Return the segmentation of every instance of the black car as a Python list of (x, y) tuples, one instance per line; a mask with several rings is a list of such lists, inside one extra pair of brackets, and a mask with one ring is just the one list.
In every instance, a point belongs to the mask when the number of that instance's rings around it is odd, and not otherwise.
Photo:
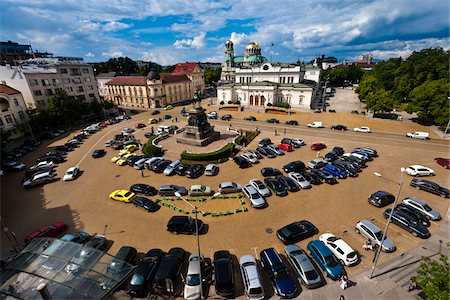
[(327, 183), (331, 185), (339, 183), (338, 182), (335, 178), (335, 177), (331, 175), (328, 171), (317, 169), (313, 169), (312, 172), (313, 172), (320, 177), (320, 179)]
[(362, 160), (354, 156), (344, 156), (340, 158), (340, 159), (346, 162), (356, 163), (360, 168), (365, 168), (367, 167), (366, 163)]
[(118, 143), (114, 145), (111, 147), (115, 150), (120, 150), (124, 149), (124, 144), (122, 143)]
[(268, 177), (270, 178), (265, 178), (264, 181), (265, 185), (275, 194), (278, 196), (287, 196), (288, 194), (288, 193), (282, 183), (275, 178), (274, 178)]
[(397, 210), (412, 216), (413, 217), (423, 225), (427, 227), (429, 227), (431, 224), (429, 219), (421, 212), (408, 205), (403, 204), (401, 203), (395, 207), (395, 210)]
[(160, 255), (156, 257), (145, 257), (139, 262), (131, 279), (128, 285), (127, 290), (128, 294), (134, 297), (145, 297), (148, 293), (151, 287), (151, 285), (156, 275), (162, 260)]
[(394, 202), (396, 200), (395, 199), (394, 195), (393, 195), (388, 192), (382, 191), (378, 191), (369, 196), (368, 201), (371, 204), (377, 207), (383, 207), (388, 205)]
[(133, 166), (135, 162), (136, 162), (142, 158), (146, 157), (144, 156), (134, 155), (130, 155), (126, 160), (126, 164), (130, 166)]
[(340, 156), (344, 154), (344, 149), (342, 147), (336, 146), (331, 150), (331, 152), (335, 153), (336, 156)]
[(301, 172), (305, 170), (305, 165), (303, 162), (299, 161), (294, 161), (287, 164), (282, 167), (283, 170), (288, 173), (291, 172)]
[(255, 150), (260, 154), (269, 158), (273, 158), (277, 157), (276, 153), (272, 150), (266, 147), (259, 147)]
[(148, 212), (155, 212), (159, 210), (160, 208), (160, 206), (154, 202), (147, 198), (139, 196), (135, 196), (132, 200), (133, 205), (136, 207), (140, 207), (144, 209)]
[(337, 159), (337, 157), (334, 151), (333, 153), (332, 151), (324, 155), (324, 160), (327, 161), (333, 161)]
[(214, 271), (215, 279), (214, 281), (216, 292), (220, 295), (224, 297), (231, 297), (234, 292), (234, 286), (235, 282), (233, 261), (229, 251), (223, 250), (214, 253)]
[(277, 231), (277, 236), (285, 245), (292, 244), (299, 242), (316, 234), (320, 231), (310, 222), (305, 220), (301, 220), (290, 224), (285, 226)]
[[(168, 294), (173, 294), (173, 287), (175, 286), (177, 279), (179, 275), (186, 256), (186, 251), (181, 248), (173, 248), (169, 250), (162, 260), (155, 277), (154, 287), (157, 291)], [(172, 290), (168, 290), (171, 286)]]
[(334, 164), (334, 161), (333, 164), (339, 171), (344, 172), (350, 177), (358, 177), (358, 172), (351, 167), (347, 165), (341, 164)]
[(177, 175), (184, 176), (185, 174), (185, 173), (190, 166), (186, 164), (180, 163), (176, 169), (175, 168), (175, 172)]
[(160, 114), (160, 111), (158, 110), (156, 110), (152, 112), (151, 115), (155, 115)]
[(198, 164), (193, 164), (195, 165), (192, 165), (186, 170), (185, 175), (186, 177), (194, 179), (197, 178), (202, 175), (204, 171), (204, 167), (202, 165)]
[(108, 276), (104, 276), (100, 285), (101, 285), (103, 289), (107, 289), (111, 287), (115, 282), (110, 278), (120, 278), (128, 273), (132, 267), (134, 267), (136, 261), (137, 251), (134, 247), (124, 246), (119, 249), (119, 250), (112, 260), (106, 269), (105, 274)]
[(152, 162), (149, 166), (151, 170), (155, 170), (159, 164), (163, 163), (168, 160), (160, 159), (158, 160), (156, 160)]
[(85, 246), (94, 248), (100, 250), (104, 251), (106, 249), (107, 245), (107, 239), (102, 235), (94, 235), (90, 240), (86, 242)]
[[(392, 222), (398, 226), (410, 232), (414, 236), (419, 237), (423, 239), (429, 238), (431, 234), (430, 233), (427, 228), (414, 218), (410, 215), (400, 211), (394, 209), (391, 219)], [(387, 220), (393, 209), (387, 208), (383, 214)]]
[(38, 148), (37, 147), (32, 145), (22, 145), (17, 149), (20, 149), (26, 152), (26, 153), (34, 151)]
[(268, 119), (264, 122), (269, 123), (277, 124), (280, 123), (278, 119), (272, 118), (270, 119)]
[(50, 156), (46, 155), (48, 156), (43, 156), (37, 159), (38, 162), (46, 161), (50, 162), (54, 162), (56, 164), (64, 162), (66, 160), (61, 156)]
[(247, 161), (244, 157), (240, 156), (237, 156), (233, 158), (233, 160), (239, 167), (240, 168), (248, 168), (252, 166), (250, 162)]
[(4, 161), (2, 164), (2, 169), (6, 171), (22, 171), (26, 169), (26, 165), (22, 163), (18, 162), (14, 160), (9, 160), (11, 161)]
[(429, 180), (419, 179), (414, 178), (413, 180), (412, 178), (410, 185), (414, 187), (419, 190), (423, 190), (440, 196), (443, 198), (449, 198), (450, 196), (450, 190), (441, 186), (438, 184)]
[(73, 150), (79, 146), (75, 143), (70, 143), (68, 142), (64, 144), (64, 146), (72, 150)]
[(347, 127), (343, 125), (334, 125), (329, 128), (333, 130), (337, 130), (346, 131), (347, 129)]
[(291, 192), (295, 192), (300, 190), (299, 186), (289, 177), (285, 176), (281, 175), (283, 176), (277, 176), (276, 178), (283, 186), (287, 191)]
[(265, 147), (271, 144), (272, 144), (272, 143), (271, 139), (267, 138), (265, 138), (261, 140), (258, 143), (258, 147)]
[(165, 160), (163, 161), (157, 165), (155, 165), (157, 166), (151, 169), (156, 173), (162, 173), (167, 167), (167, 166), (171, 164), (173, 162), (170, 160)]
[(173, 117), (171, 115), (167, 114), (163, 116), (163, 119), (170, 119)]
[(288, 138), (284, 138), (281, 140), (281, 144), (288, 144), (295, 148), (300, 148), (301, 146), (300, 144), (293, 141), (292, 139)]
[(159, 191), (159, 195), (164, 196), (174, 196), (175, 194), (175, 192), (177, 192), (183, 196), (188, 194), (188, 190), (184, 187), (175, 185), (161, 185)]
[(309, 183), (314, 185), (318, 185), (322, 184), (322, 181), (320, 177), (314, 173), (312, 172), (300, 172), (300, 173)]
[(223, 115), (221, 118), (221, 120), (223, 120), (230, 121), (232, 118), (233, 117), (229, 114), (225, 114), (227, 115)]
[(48, 151), (45, 155), (50, 156), (63, 156), (67, 155), (67, 152), (66, 151), (56, 150), (50, 150), (52, 151)]
[(285, 124), (290, 125), (299, 125), (298, 121), (294, 120), (290, 120), (285, 122), (287, 123)]
[[(195, 234), (196, 232), (195, 219), (192, 218), (188, 216), (174, 216), (168, 221), (167, 228), (166, 226), (167, 230), (168, 231), (174, 234)], [(198, 229), (199, 234), (202, 231), (204, 224), (199, 218), (197, 223)]]
[(146, 132), (144, 135), (145, 138), (152, 138), (150, 137), (154, 136), (154, 132)]
[(248, 116), (244, 118), (244, 120), (249, 121), (257, 121), (257, 119), (253, 116)]
[(58, 146), (53, 149), (54, 150), (64, 152), (69, 152), (74, 150), (73, 147), (69, 147), (62, 145), (63, 146)]
[(138, 183), (139, 184), (134, 184), (130, 187), (130, 191), (131, 191), (138, 194), (143, 194), (147, 196), (153, 196), (158, 194), (158, 190), (152, 186), (146, 184)]
[(41, 143), (42, 142), (36, 139), (33, 140), (25, 140), (23, 143), (23, 145), (27, 146), (31, 146), (37, 148)]
[(264, 177), (273, 176), (277, 176), (282, 175), (282, 172), (279, 170), (274, 168), (266, 167), (261, 169), (261, 173)]
[(93, 154), (92, 152), (92, 157), (95, 158), (100, 158), (106, 155), (106, 151), (102, 149), (96, 149), (98, 150), (94, 150)]

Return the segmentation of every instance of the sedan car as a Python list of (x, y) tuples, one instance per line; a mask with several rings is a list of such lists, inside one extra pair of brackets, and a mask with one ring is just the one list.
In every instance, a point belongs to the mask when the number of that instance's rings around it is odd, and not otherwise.
[(126, 190), (114, 190), (109, 196), (110, 199), (123, 202), (130, 203), (135, 196), (136, 194), (130, 191)]
[(271, 176), (275, 176), (282, 175), (282, 172), (280, 170), (273, 168), (268, 167), (266, 168), (262, 168), (261, 171), (262, 176), (266, 177)]
[(371, 132), (370, 128), (365, 126), (360, 126), (362, 127), (358, 127), (353, 129), (355, 131), (353, 132), (357, 132), (370, 133)]
[(269, 119), (268, 119), (264, 122), (271, 123), (279, 124), (281, 122), (277, 119), (273, 118)]
[(249, 182), (252, 187), (256, 189), (256, 190), (261, 196), (266, 197), (270, 196), (272, 194), (269, 189), (265, 186), (263, 182), (262, 182), (258, 179), (251, 179), (250, 182)]
[(272, 143), (271, 139), (267, 138), (263, 138), (265, 139), (261, 139), (258, 143), (258, 147), (265, 147)]
[(147, 126), (143, 123), (137, 123), (136, 125), (135, 123), (135, 128), (139, 129), (142, 128), (146, 127)]
[(287, 191), (291, 192), (295, 192), (299, 190), (300, 190), (300, 188), (292, 178), (282, 175), (278, 176), (276, 178), (283, 186)]
[(127, 293), (134, 297), (145, 297), (148, 293), (151, 287), (152, 282), (161, 263), (162, 259), (162, 250), (161, 254), (157, 256), (144, 257), (138, 264), (129, 283), (127, 287)]
[(240, 192), (242, 190), (242, 186), (240, 184), (233, 182), (222, 182), (221, 184), (220, 182), (218, 189), (221, 194), (232, 193)]
[(307, 166), (312, 169), (316, 168), (318, 169), (324, 167), (326, 164), (327, 166), (327, 161), (326, 161), (322, 159), (313, 159), (307, 163)]
[(419, 222), (423, 225), (427, 227), (430, 227), (431, 224), (430, 221), (426, 215), (420, 211), (415, 209), (412, 207), (411, 206), (400, 203), (395, 208), (395, 210), (397, 210), (407, 214), (413, 217)]
[(441, 216), (439, 212), (430, 207), (426, 202), (417, 198), (411, 197), (407, 197), (409, 198), (405, 198), (402, 202), (402, 204), (406, 205), (424, 214), (428, 219), (436, 221), (441, 220)]
[(373, 245), (380, 247), (381, 245), (381, 250), (385, 252), (395, 252), (396, 248), (393, 242), (386, 235), (383, 241), (383, 232), (376, 226), (368, 220), (361, 220), (356, 223), (355, 229), (355, 233), (363, 235), (367, 239), (371, 241)]
[(339, 183), (338, 182), (335, 177), (331, 175), (328, 171), (316, 169), (313, 169), (312, 172), (313, 172), (320, 177), (320, 179), (327, 183), (331, 185)]
[(193, 179), (197, 178), (202, 175), (204, 171), (204, 167), (202, 165), (198, 164), (193, 164), (195, 165), (192, 165), (186, 170), (185, 175), (187, 177)]
[(251, 167), (251, 163), (248, 160), (241, 156), (237, 156), (233, 158), (233, 160), (239, 167), (240, 168), (247, 168)]
[(318, 185), (322, 184), (322, 180), (321, 179), (318, 175), (313, 172), (300, 172), (300, 173), (309, 183), (314, 185)]
[(447, 169), (450, 169), (450, 159), (446, 158), (437, 157), (439, 158), (435, 158), (434, 161), (440, 165)]
[(268, 177), (270, 178), (265, 178), (264, 181), (265, 184), (275, 195), (280, 196), (287, 196), (288, 194), (284, 186), (281, 182), (274, 178), (272, 178)]
[(302, 221), (297, 221), (287, 225), (276, 231), (277, 236), (281, 242), (286, 245), (296, 243), (305, 239), (313, 236), (320, 231), (310, 222), (305, 220), (300, 220)]
[(289, 144), (278, 144), (278, 146), (277, 144), (278, 148), (282, 150), (287, 152), (291, 152), (293, 151), (293, 147)]
[(145, 184), (139, 183), (138, 184), (134, 184), (130, 187), (130, 191), (137, 194), (143, 194), (147, 196), (152, 196), (157, 195), (158, 191), (155, 187)]
[(368, 201), (371, 204), (377, 207), (383, 207), (388, 205), (394, 202), (396, 200), (395, 199), (394, 195), (393, 195), (388, 192), (382, 191), (377, 191), (369, 196)]
[(322, 279), (320, 275), (320, 271), (316, 269), (315, 265), (311, 261), (305, 251), (296, 245), (288, 245), (285, 249), (285, 253), (296, 274), (301, 284), (310, 289), (319, 287), (323, 284)]
[(312, 144), (310, 148), (313, 150), (317, 151), (326, 148), (326, 145), (322, 143), (316, 143)]
[(434, 170), (430, 168), (419, 165), (411, 165), (406, 168), (406, 173), (411, 176), (434, 176), (435, 174)]
[(67, 224), (61, 221), (58, 221), (48, 226), (44, 226), (32, 232), (25, 237), (25, 243), (30, 243), (33, 239), (41, 237), (54, 237), (63, 232), (67, 229)]
[(188, 195), (191, 196), (210, 196), (215, 193), (213, 191), (210, 187), (204, 185), (196, 184), (197, 185), (192, 185), (188, 191)]
[(420, 179), (412, 179), (410, 183), (410, 185), (414, 187), (419, 190), (423, 190), (440, 196), (443, 198), (449, 198), (450, 196), (450, 190), (441, 186), (438, 184), (434, 182), (426, 180)]
[(257, 208), (262, 208), (266, 206), (266, 202), (264, 199), (257, 191), (252, 185), (245, 185), (242, 189), (243, 194), (244, 194), (251, 203), (252, 207)]
[(93, 154), (92, 152), (92, 157), (95, 158), (100, 158), (106, 155), (106, 151), (102, 149), (96, 149), (98, 150), (94, 150)]
[(230, 121), (232, 119), (232, 115), (228, 114), (226, 114), (222, 116), (221, 119), (222, 120)]
[(79, 167), (75, 166), (76, 167), (72, 167), (67, 170), (63, 178), (64, 181), (70, 181), (76, 179), (81, 173), (81, 171)]
[(278, 147), (278, 146), (274, 144), (271, 144), (266, 147), (276, 153), (276, 155), (280, 156), (285, 155), (285, 152)]
[(427, 228), (418, 221), (412, 216), (402, 212), (394, 209), (393, 214), (392, 209), (388, 208), (383, 214), (384, 218), (388, 219), (390, 215), (392, 213), (391, 221), (391, 222), (400, 227), (410, 232), (413, 236), (418, 237), (425, 239), (430, 237), (430, 233)]
[(183, 295), (185, 300), (197, 299), (201, 299), (202, 291), (202, 270), (203, 258), (197, 254), (191, 254), (188, 260), (187, 272), (185, 278), (184, 283), (184, 291)]
[(244, 120), (249, 121), (257, 121), (256, 117), (252, 116), (248, 116), (244, 118)]
[(309, 181), (305, 179), (306, 178), (299, 173), (295, 172), (289, 172), (288, 175), (291, 179), (292, 178), (295, 182), (300, 188), (305, 189), (311, 188), (311, 185)]
[(266, 147), (258, 147), (256, 150), (262, 155), (267, 157), (269, 158), (273, 158), (277, 157), (276, 153), (272, 150)]
[(337, 130), (346, 131), (347, 129), (347, 127), (343, 125), (333, 125), (329, 128), (333, 130)]
[(299, 125), (298, 121), (294, 120), (288, 120), (290, 121), (286, 121), (285, 124), (290, 125)]
[(52, 162), (42, 161), (37, 164), (30, 167), (29, 170), (33, 170), (43, 168), (52, 168), (56, 165)]
[(139, 196), (137, 196), (132, 199), (132, 204), (136, 207), (140, 207), (147, 211), (148, 212), (155, 212), (159, 210), (160, 208), (160, 206), (154, 202), (147, 198)]
[(326, 233), (319, 236), (319, 240), (325, 244), (329, 249), (343, 265), (349, 266), (353, 266), (359, 262), (359, 256), (357, 252), (352, 248), (342, 239), (330, 233)]

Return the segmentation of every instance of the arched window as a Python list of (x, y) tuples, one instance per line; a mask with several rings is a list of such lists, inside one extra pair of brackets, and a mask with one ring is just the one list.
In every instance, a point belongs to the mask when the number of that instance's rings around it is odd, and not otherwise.
[(152, 91), (154, 92), (154, 96), (157, 96), (158, 94), (158, 90), (156, 88)]

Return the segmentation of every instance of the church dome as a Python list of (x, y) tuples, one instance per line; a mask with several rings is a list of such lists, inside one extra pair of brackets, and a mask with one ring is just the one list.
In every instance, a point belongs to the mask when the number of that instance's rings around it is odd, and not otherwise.
[(232, 46), (233, 42), (231, 40), (227, 40), (226, 43), (227, 45), (231, 44)]
[(257, 42), (249, 42), (251, 43), (247, 44), (246, 49), (250, 50), (251, 49), (260, 49), (260, 47)]
[(148, 73), (147, 78), (150, 80), (159, 80), (160, 78), (160, 77), (159, 73), (153, 70), (152, 70)]

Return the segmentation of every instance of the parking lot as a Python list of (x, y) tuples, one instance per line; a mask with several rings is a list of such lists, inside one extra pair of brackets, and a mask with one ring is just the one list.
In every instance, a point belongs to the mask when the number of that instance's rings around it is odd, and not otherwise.
[[(431, 134), (432, 139), (427, 141), (412, 140), (405, 137), (404, 133), (422, 129), (421, 125), (384, 120), (371, 120), (359, 115), (325, 113), (319, 114), (299, 113), (289, 116), (268, 115), (252, 112), (227, 112), (234, 116), (230, 122), (217, 120), (210, 123), (224, 129), (230, 125), (237, 129), (253, 129), (257, 126), (262, 133), (247, 147), (254, 150), (259, 139), (268, 137), (278, 144), (283, 137), (300, 137), (308, 144), (283, 156), (272, 159), (265, 158), (249, 169), (239, 169), (232, 160), (219, 165), (220, 171), (217, 176), (191, 179), (175, 175), (170, 177), (144, 170), (144, 178), (139, 171), (127, 166), (120, 167), (109, 161), (118, 151), (105, 147), (104, 143), (126, 127), (133, 127), (135, 123), (147, 121), (150, 116), (149, 112), (134, 115), (133, 119), (109, 126), (91, 136), (76, 150), (68, 154), (67, 161), (55, 168), (60, 179), (69, 167), (78, 165), (84, 173), (73, 182), (58, 181), (41, 187), (25, 190), (21, 187), (22, 172), (1, 176), (2, 216), (6, 225), (16, 233), (18, 240), (22, 241), (26, 234), (36, 228), (61, 220), (69, 224), (69, 232), (81, 230), (91, 233), (104, 234), (112, 243), (108, 253), (115, 254), (120, 247), (126, 245), (133, 246), (143, 253), (152, 248), (160, 248), (166, 251), (175, 245), (194, 253), (197, 243), (194, 235), (173, 235), (166, 231), (166, 223), (176, 212), (164, 206), (157, 213), (148, 213), (129, 204), (113, 201), (107, 197), (115, 189), (128, 189), (133, 183), (146, 183), (157, 188), (162, 184), (177, 184), (188, 188), (193, 184), (204, 184), (216, 191), (219, 184), (224, 181), (233, 181), (243, 185), (253, 178), (263, 179), (259, 171), (263, 167), (281, 168), (284, 164), (296, 160), (307, 162), (317, 157), (317, 152), (308, 148), (312, 143), (321, 142), (327, 144), (327, 149), (321, 150), (322, 155), (335, 146), (341, 146), (347, 151), (357, 147), (371, 147), (378, 151), (379, 157), (369, 163), (358, 177), (341, 180), (335, 185), (322, 184), (311, 189), (291, 193), (286, 197), (271, 196), (267, 199), (268, 207), (263, 209), (252, 209), (247, 202), (243, 205), (235, 198), (210, 200), (200, 209), (211, 211), (232, 211), (245, 205), (249, 211), (223, 216), (213, 217), (209, 215), (200, 218), (208, 225), (208, 232), (200, 237), (202, 252), (210, 258), (216, 250), (228, 250), (238, 257), (249, 254), (257, 256), (262, 249), (273, 247), (282, 254), (285, 248), (275, 235), (276, 230), (294, 221), (309, 220), (319, 229), (319, 234), (297, 244), (305, 249), (308, 242), (326, 232), (330, 232), (341, 237), (362, 255), (361, 263), (353, 267), (346, 267), (349, 277), (371, 267), (373, 252), (366, 252), (362, 249), (365, 239), (354, 231), (355, 222), (362, 219), (372, 220), (378, 227), (384, 228), (383, 210), (367, 203), (368, 196), (378, 190), (384, 190), (396, 195), (398, 185), (388, 180), (375, 176), (372, 172), (379, 172), (389, 180), (400, 181), (400, 168), (414, 163), (433, 168), (437, 174), (432, 180), (444, 186), (450, 181), (449, 171), (434, 163), (434, 157), (448, 157), (449, 143)], [(415, 189), (408, 185), (412, 177), (405, 174), (400, 199), (413, 196), (424, 200), (444, 216), (450, 206), (447, 199)], [(387, 234), (397, 246), (397, 251), (391, 254), (381, 254), (380, 263), (416, 246), (424, 241), (393, 225)], [(274, 117), (283, 121), (296, 119), (302, 126), (288, 126), (284, 136), (285, 125), (243, 121), (243, 117), (252, 114), (262, 121)], [(33, 165), (37, 157), (47, 152), (44, 144), (37, 151), (26, 155), (22, 160), (28, 166)], [(178, 123), (167, 119), (163, 124), (184, 126), (187, 120), (175, 109), (167, 112), (177, 117)], [(94, 160), (90, 155), (94, 149), (107, 149), (107, 156)], [(326, 128), (318, 129), (307, 128), (303, 125), (313, 121), (323, 121)], [(362, 126), (371, 126), (372, 134), (352, 132), (351, 127)], [(337, 132), (329, 129), (330, 125), (343, 124), (351, 128), (347, 132)], [(145, 142), (144, 133), (150, 131), (148, 126), (135, 132), (136, 138)], [(74, 132), (52, 142), (49, 146), (62, 145)], [(442, 222), (431, 222), (430, 233), (436, 231)], [(181, 201), (175, 201), (179, 208), (190, 211), (190, 207)], [(9, 244), (2, 234), (2, 247)]]

